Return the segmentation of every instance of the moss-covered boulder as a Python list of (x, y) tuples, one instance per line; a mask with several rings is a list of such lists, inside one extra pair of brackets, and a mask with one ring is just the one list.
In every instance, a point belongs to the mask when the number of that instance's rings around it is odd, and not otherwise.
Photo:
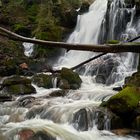
[(31, 85), (31, 80), (28, 79), (24, 77), (14, 76), (13, 77), (5, 79), (2, 84), (2, 88), (1, 93), (3, 95), (16, 95), (14, 96), (20, 95), (31, 94), (36, 93), (36, 92), (35, 88)]
[(43, 87), (49, 89), (49, 88), (53, 88), (53, 76), (51, 75), (41, 74), (37, 74), (35, 75), (34, 75), (32, 79), (34, 84), (35, 84), (39, 87)]
[(75, 72), (74, 72), (70, 69), (66, 68), (62, 68), (60, 75), (61, 78), (66, 80), (66, 82), (67, 80), (70, 86), (70, 89), (76, 89), (80, 88), (82, 81), (78, 74)]
[(9, 86), (19, 84), (31, 84), (31, 80), (26, 78), (27, 77), (14, 76), (13, 77), (5, 79), (2, 84), (2, 86)]
[(138, 71), (138, 72), (133, 74), (131, 77), (127, 77), (125, 80), (125, 85), (128, 86), (133, 86), (140, 87), (140, 71)]
[(129, 86), (125, 88), (117, 94), (110, 98), (107, 102), (107, 104), (106, 104), (109, 109), (113, 112), (119, 115), (120, 116), (125, 116), (125, 118), (127, 114), (128, 115), (131, 113), (138, 107), (140, 99), (140, 88), (138, 87), (129, 87)]

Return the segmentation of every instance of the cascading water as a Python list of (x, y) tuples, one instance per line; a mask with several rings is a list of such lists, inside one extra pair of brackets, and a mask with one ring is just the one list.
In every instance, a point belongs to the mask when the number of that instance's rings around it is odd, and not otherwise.
[[(81, 76), (83, 81), (82, 86), (79, 90), (69, 91), (64, 97), (60, 97), (50, 98), (50, 94), (55, 91), (61, 89), (56, 89), (57, 83), (57, 79), (54, 79), (53, 84), (55, 89), (51, 89), (47, 90), (42, 88), (39, 88), (35, 86), (38, 94), (31, 96), (20, 98), (15, 101), (11, 102), (6, 102), (0, 105), (0, 140), (69, 140), (96, 140), (94, 139), (103, 140), (135, 140), (135, 138), (128, 136), (124, 137), (118, 136), (108, 131), (100, 131), (96, 128), (109, 130), (111, 125), (111, 116), (108, 111), (104, 111), (98, 108), (99, 104), (104, 100), (108, 100), (108, 99), (117, 92), (113, 91), (111, 86), (106, 86), (105, 84), (113, 84), (120, 81), (124, 80), (124, 76), (129, 76), (132, 72), (136, 70), (136, 61), (138, 56), (130, 53), (126, 54), (122, 54), (109, 54), (103, 57), (95, 62), (91, 62), (83, 67), (78, 72), (83, 74)], [(133, 23), (135, 8), (127, 9), (123, 0), (113, 0), (110, 6), (110, 11), (107, 10), (107, 0), (96, 0), (89, 8), (89, 12), (78, 16), (77, 26), (74, 31), (70, 36), (68, 40), (69, 43), (80, 43), (97, 44), (101, 42), (104, 42), (110, 39), (116, 39), (125, 38), (126, 41), (129, 37), (133, 37), (137, 35), (139, 31), (138, 30), (139, 22)], [(97, 53), (86, 52), (76, 51), (70, 51), (61, 57), (55, 67), (59, 67), (59, 68), (64, 66), (69, 67), (76, 65), (81, 62), (97, 54)], [(104, 84), (99, 84), (96, 82), (99, 81), (100, 82), (99, 78), (104, 72), (106, 77)], [(130, 14), (130, 18), (124, 22), (123, 20), (126, 13)], [(118, 28), (118, 23), (123, 25), (118, 30), (115, 28)], [(131, 62), (135, 61), (135, 65), (131, 64)], [(109, 31), (107, 25), (109, 25), (110, 30)], [(111, 68), (106, 66), (111, 65)], [(120, 77), (117, 80), (116, 77)], [(29, 137), (33, 135), (30, 139)], [(111, 83), (107, 82), (111, 81)]]
[[(134, 23), (135, 10), (135, 6), (134, 8), (126, 8), (126, 6), (124, 2), (124, 0), (115, 0), (110, 4), (110, 8), (111, 9), (107, 10), (107, 2), (106, 0), (102, 1), (98, 0), (93, 3), (89, 8), (89, 12), (83, 15), (79, 15), (77, 25), (74, 31), (70, 36), (67, 42), (69, 43), (96, 44), (102, 42), (106, 43), (108, 39), (109, 40), (116, 40), (114, 39), (126, 41), (133, 38), (137, 36), (138, 34), (136, 27), (137, 27), (139, 23)], [(98, 81), (105, 84), (110, 85), (115, 83), (117, 87), (123, 84), (125, 77), (130, 76), (136, 71), (138, 63), (138, 56), (137, 54), (129, 53), (123, 53), (121, 54), (108, 54), (104, 56), (92, 63), (92, 62), (86, 65), (82, 68), (82, 72), (84, 69), (84, 75), (92, 75), (97, 76), (97, 81), (96, 79), (97, 83)], [(59, 66), (57, 67), (71, 67), (76, 65), (89, 58), (94, 56), (98, 53), (84, 52), (70, 51), (66, 53), (59, 60), (57, 65)], [(105, 13), (107, 12), (106, 19), (105, 17)]]

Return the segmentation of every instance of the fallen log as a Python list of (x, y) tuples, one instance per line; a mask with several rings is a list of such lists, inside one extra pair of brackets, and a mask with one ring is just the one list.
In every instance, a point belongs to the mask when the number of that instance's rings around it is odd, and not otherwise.
[(98, 45), (94, 44), (96, 45), (89, 44), (91, 45), (87, 44), (72, 44), (61, 42), (46, 41), (44, 40), (35, 39), (24, 37), (8, 30), (1, 27), (0, 28), (1, 35), (0, 33), (1, 36), (3, 32), (4, 34), (4, 36), (8, 37), (10, 39), (18, 41), (32, 43), (42, 45), (46, 47), (59, 48), (64, 48), (69, 50), (73, 50), (88, 51), (98, 52), (111, 53), (127, 52), (131, 52), (140, 53), (140, 42), (139, 44), (135, 43), (127, 43), (111, 44)]

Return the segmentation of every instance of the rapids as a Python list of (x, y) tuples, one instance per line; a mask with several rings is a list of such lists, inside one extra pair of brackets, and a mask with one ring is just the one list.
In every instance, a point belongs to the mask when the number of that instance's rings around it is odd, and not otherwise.
[[(129, 76), (137, 70), (138, 60), (138, 55), (130, 53), (123, 53), (121, 54), (109, 54), (92, 63), (92, 62), (86, 65), (81, 69), (77, 70), (81, 77), (83, 82), (81, 88), (78, 90), (71, 90), (63, 97), (54, 97), (48, 98), (52, 92), (59, 90), (56, 86), (57, 79), (53, 79), (54, 87), (55, 88), (51, 89), (38, 88), (36, 85), (32, 85), (37, 89), (37, 94), (28, 97), (23, 100), (21, 96), (14, 101), (2, 103), (0, 105), (0, 140), (62, 140), (135, 140), (136, 138), (129, 136), (118, 136), (109, 131), (111, 123), (108, 112), (103, 112), (105, 113), (103, 125), (104, 130), (97, 130), (99, 121), (98, 116), (98, 107), (102, 101), (108, 100), (113, 95), (117, 92), (112, 90), (115, 87), (121, 86), (124, 82), (125, 77)], [(124, 0), (113, 0), (110, 6), (110, 11), (107, 7), (108, 0), (96, 0), (91, 5), (88, 12), (82, 15), (79, 15), (75, 29), (67, 41), (69, 43), (81, 43), (96, 44), (105, 42), (108, 40), (112, 40), (116, 39), (126, 41), (131, 38), (137, 36), (140, 31), (139, 28), (140, 25), (138, 21), (134, 22), (135, 12), (135, 8), (126, 8)], [(91, 57), (97, 55), (97, 53), (76, 51), (68, 51), (70, 52), (65, 52), (54, 66), (54, 68), (70, 67), (74, 66)], [(118, 64), (113, 66), (111, 69), (107, 70), (110, 74), (106, 74), (106, 78), (105, 83), (97, 83), (97, 75), (101, 75), (101, 69), (106, 68), (106, 66), (110, 60)], [(25, 53), (28, 57), (33, 52), (33, 45), (25, 43)], [(77, 117), (76, 115), (78, 111), (86, 113), (86, 116), (82, 115)], [(130, 17), (124, 22), (126, 15)], [(103, 68), (99, 62), (104, 62)], [(29, 136), (35, 134), (35, 136), (30, 139)]]

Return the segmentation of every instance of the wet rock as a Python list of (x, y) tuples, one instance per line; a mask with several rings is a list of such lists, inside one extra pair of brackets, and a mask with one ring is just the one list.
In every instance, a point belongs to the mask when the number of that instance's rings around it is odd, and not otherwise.
[(130, 129), (116, 129), (111, 131), (117, 135), (122, 136), (124, 136), (129, 135), (131, 131)]
[(21, 130), (18, 134), (20, 138), (20, 140), (56, 140), (56, 138), (47, 133), (48, 132), (40, 131), (36, 132), (36, 133), (30, 129), (24, 129), (26, 130)]
[(35, 74), (37, 75), (33, 76), (32, 81), (33, 79), (33, 83), (37, 85), (39, 87), (43, 87), (49, 89), (49, 88), (53, 88), (53, 82), (52, 84), (53, 78), (53, 76), (52, 75), (40, 74)]
[(99, 130), (110, 130), (119, 128), (123, 128), (123, 126), (124, 126), (122, 121), (120, 117), (116, 115), (107, 109), (106, 108), (98, 107), (100, 108), (87, 109), (89, 108), (81, 109), (75, 113), (73, 119), (72, 123), (75, 129), (76, 128), (78, 130), (82, 131), (86, 131), (90, 129), (91, 127), (92, 129), (95, 124)]
[(24, 77), (17, 76), (13, 76), (13, 77), (5, 79), (2, 84), (2, 89), (1, 94), (4, 95), (13, 95), (17, 96), (18, 95), (31, 94), (36, 93), (36, 92), (35, 88), (31, 85), (31, 80), (28, 79)]
[(72, 71), (72, 70), (66, 68), (62, 68), (60, 75), (61, 78), (67, 80), (70, 86), (70, 89), (76, 89), (80, 88), (82, 81), (78, 74), (77, 73)]
[(114, 87), (113, 90), (116, 91), (121, 91), (122, 89), (122, 87)]
[(42, 106), (38, 106), (34, 107), (27, 112), (26, 117), (27, 119), (31, 119), (36, 117), (36, 115), (40, 115), (44, 110), (44, 107)]
[(2, 90), (2, 92), (3, 94), (8, 93), (10, 95), (15, 95), (15, 96), (19, 95), (32, 94), (36, 93), (36, 92), (35, 88), (31, 85), (15, 84), (17, 85), (5, 86)]
[(20, 135), (20, 140), (30, 140), (31, 138), (34, 134), (35, 133), (31, 130), (26, 130), (28, 129), (24, 130), (23, 130), (18, 133), (19, 137)]
[(66, 95), (68, 91), (66, 90), (56, 90), (58, 91), (54, 91), (48, 95), (51, 97), (58, 97), (62, 96), (62, 97), (66, 96)]
[(12, 99), (13, 99), (11, 95), (1, 95), (0, 93), (0, 102), (3, 102), (12, 101)]
[(139, 83), (140, 79), (140, 72), (136, 72), (138, 73), (134, 73), (131, 77), (127, 77), (125, 80), (125, 86), (133, 86), (140, 87), (140, 81)]
[(42, 131), (35, 133), (34, 136), (31, 137), (30, 140), (55, 140), (57, 139), (52, 136), (44, 132), (40, 132)]
[(31, 96), (26, 96), (24, 97), (20, 97), (18, 100), (18, 105), (24, 107), (25, 107), (29, 104), (33, 102), (35, 99), (35, 97)]
[(105, 130), (103, 129), (107, 130), (111, 130), (114, 129), (123, 128), (124, 126), (122, 119), (118, 116), (107, 109), (105, 108), (98, 108), (95, 112), (94, 118), (95, 120), (95, 124), (96, 124), (98, 129), (101, 130)]
[[(113, 72), (117, 71), (115, 70), (119, 64), (116, 60), (115, 62), (113, 58), (110, 57), (112, 56), (107, 56), (102, 60), (100, 61), (102, 61), (100, 65), (99, 65), (97, 69), (97, 73), (95, 79), (97, 83), (105, 84), (109, 85), (115, 82), (116, 77), (112, 77), (112, 72)], [(95, 74), (93, 70), (93, 75)]]
[(79, 11), (78, 10), (78, 14), (82, 14), (88, 12), (89, 8), (90, 5), (88, 1), (86, 1), (82, 3)]
[(139, 103), (140, 97), (140, 92), (139, 88), (135, 87), (127, 87), (125, 88), (117, 94), (110, 98), (107, 102), (107, 107), (112, 110), (112, 111), (120, 116), (123, 115), (129, 114), (133, 112), (137, 107)]
[(70, 85), (68, 81), (64, 79), (62, 79), (59, 81), (59, 85), (58, 85), (60, 89), (70, 89)]
[(134, 119), (134, 120), (132, 124), (132, 128), (138, 130), (140, 130), (140, 115), (138, 116)]
[(88, 119), (88, 114), (86, 109), (80, 109), (79, 111), (74, 114), (73, 121), (72, 121), (74, 128), (76, 128), (78, 130), (83, 131), (87, 131), (89, 128), (89, 119), (88, 121), (89, 117)]
[(19, 84), (31, 84), (31, 80), (26, 78), (27, 77), (14, 76), (13, 77), (5, 79), (2, 84), (3, 87), (8, 86)]
[[(132, 127), (132, 126), (134, 119), (136, 120), (135, 118), (140, 115), (140, 112), (138, 108), (139, 108), (140, 94), (140, 89), (137, 87), (127, 87), (125, 88), (117, 94), (111, 97), (105, 104), (106, 107), (108, 108), (114, 113), (122, 119), (123, 123), (126, 128), (129, 127), (133, 128)], [(138, 123), (133, 123), (136, 124)]]
[(64, 26), (71, 28), (74, 28), (76, 26), (78, 13), (76, 10), (77, 9), (72, 9), (65, 11), (64, 15), (65, 13), (65, 17), (63, 18), (64, 20)]

